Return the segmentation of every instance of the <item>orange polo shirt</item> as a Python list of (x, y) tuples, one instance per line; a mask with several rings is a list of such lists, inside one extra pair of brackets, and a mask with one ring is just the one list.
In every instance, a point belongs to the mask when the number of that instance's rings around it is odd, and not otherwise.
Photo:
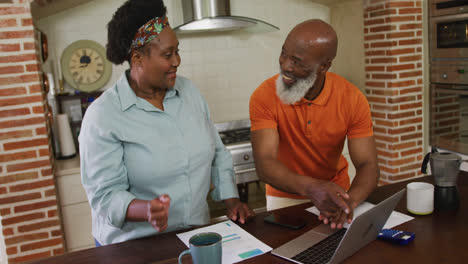
[[(324, 87), (318, 97), (311, 101), (304, 98), (300, 101), (293, 105), (283, 104), (277, 95), (275, 83), (278, 75), (273, 76), (265, 81), (255, 90), (250, 99), (250, 108), (251, 130), (270, 129), (276, 129), (279, 134), (278, 160), (291, 170), (299, 174), (323, 180), (329, 180), (336, 183), (347, 190), (351, 186), (348, 174), (348, 164), (342, 153), (346, 137), (351, 138), (369, 137), (373, 135), (371, 115), (368, 101), (358, 88), (336, 73), (327, 72)], [(266, 190), (267, 195), (300, 199), (305, 199), (305, 197), (284, 192), (267, 185)]]

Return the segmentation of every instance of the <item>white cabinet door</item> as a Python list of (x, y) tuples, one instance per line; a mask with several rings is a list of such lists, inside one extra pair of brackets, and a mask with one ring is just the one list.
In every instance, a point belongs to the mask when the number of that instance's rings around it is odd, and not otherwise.
[(94, 247), (94, 239), (91, 232), (92, 227), (91, 212), (87, 197), (81, 182), (80, 173), (58, 176), (57, 177), (58, 192), (59, 196), (66, 243), (68, 252), (74, 251), (87, 248)]
[(82, 202), (87, 201), (87, 197), (84, 189), (81, 182), (80, 174), (72, 174), (68, 175), (62, 176), (57, 177), (57, 181), (59, 192), (59, 197), (61, 206), (65, 206)]
[(68, 252), (91, 247), (95, 247), (94, 240), (92, 233), (92, 229), (91, 210), (87, 202), (80, 203), (62, 207), (62, 214), (64, 226), (65, 237), (68, 249)]

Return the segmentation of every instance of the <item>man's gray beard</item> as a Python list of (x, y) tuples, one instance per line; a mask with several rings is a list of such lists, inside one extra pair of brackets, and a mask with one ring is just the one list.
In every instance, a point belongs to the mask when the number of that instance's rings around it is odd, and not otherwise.
[(284, 84), (283, 79), (283, 75), (281, 72), (276, 81), (276, 88), (277, 94), (281, 101), (285, 104), (293, 104), (301, 100), (306, 94), (309, 90), (314, 84), (317, 78), (316, 69), (314, 69), (310, 75), (306, 78), (298, 79), (296, 81), (293, 85), (289, 87)]

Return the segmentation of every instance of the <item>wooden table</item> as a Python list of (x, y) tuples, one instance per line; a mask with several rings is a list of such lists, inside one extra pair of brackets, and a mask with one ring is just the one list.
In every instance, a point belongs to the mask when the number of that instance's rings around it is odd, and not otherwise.
[[(394, 228), (416, 233), (416, 239), (407, 246), (400, 246), (376, 240), (363, 248), (345, 261), (344, 263), (377, 263), (381, 264), (390, 263), (468, 263), (468, 173), (462, 172), (457, 183), (460, 195), (460, 209), (453, 212), (436, 212), (427, 216), (415, 216), (415, 219)], [(85, 264), (90, 263), (134, 264), (145, 263), (177, 263), (177, 257), (179, 253), (186, 249), (185, 245), (172, 233), (139, 239), (97, 248), (89, 249), (41, 260), (33, 263)], [(313, 228), (320, 223), (316, 216), (303, 210), (313, 205), (309, 203), (281, 209), (282, 212), (297, 215), (307, 220), (307, 226), (299, 230), (291, 230), (278, 226), (264, 223), (263, 218), (267, 213), (258, 214), (253, 221), (241, 226), (250, 233), (273, 248), (277, 247)], [(377, 203), (405, 187), (408, 182), (415, 181), (433, 182), (432, 177), (429, 176), (379, 187), (369, 198), (368, 202)], [(292, 263), (268, 253), (242, 262), (243, 263)], [(396, 210), (404, 213), (408, 213), (406, 209), (406, 196), (397, 205)], [(191, 261), (188, 255), (186, 260)]]

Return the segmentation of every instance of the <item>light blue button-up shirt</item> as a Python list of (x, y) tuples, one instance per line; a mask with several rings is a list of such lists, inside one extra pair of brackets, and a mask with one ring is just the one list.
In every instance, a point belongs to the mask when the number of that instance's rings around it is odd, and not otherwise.
[(232, 157), (226, 149), (210, 119), (208, 107), (204, 99), (192, 82), (182, 77), (177, 77), (174, 88), (167, 91), (163, 102), (164, 111), (157, 108), (144, 99), (137, 97), (129, 85), (125, 73), (116, 85), (104, 92), (87, 110), (83, 121), (79, 138), (82, 183), (86, 191), (92, 212), (92, 235), (103, 245), (124, 241), (158, 233), (148, 222), (125, 222), (127, 207), (133, 199), (151, 200), (163, 194), (168, 194), (171, 198), (167, 232), (189, 226), (207, 224), (209, 220), (209, 210), (206, 200), (211, 182), (215, 187), (211, 194), (214, 200), (222, 200), (238, 196), (232, 165)]

